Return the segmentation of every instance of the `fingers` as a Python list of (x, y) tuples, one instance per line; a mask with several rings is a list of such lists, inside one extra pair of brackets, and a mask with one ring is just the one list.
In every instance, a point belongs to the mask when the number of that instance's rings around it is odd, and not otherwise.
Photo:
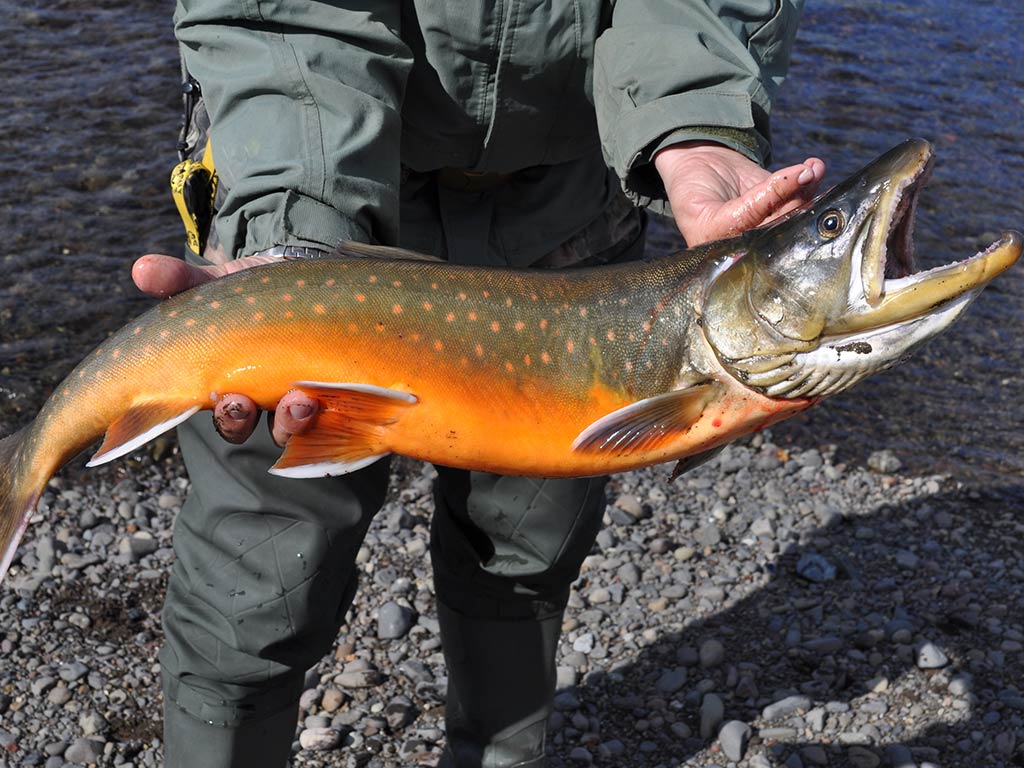
[(255, 266), (279, 260), (271, 256), (252, 256), (231, 260), (221, 264), (202, 266), (191, 265), (180, 259), (171, 256), (159, 254), (146, 254), (138, 259), (133, 265), (132, 272), (133, 281), (140, 290), (155, 298), (166, 298), (214, 279)]
[(817, 158), (809, 158), (802, 163), (774, 172), (766, 183), (767, 187), (767, 197), (765, 213), (761, 220), (762, 223), (772, 217), (812, 199), (816, 193), (817, 189), (825, 174), (825, 163)]
[(820, 159), (810, 158), (802, 164), (791, 166), (775, 172), (767, 179), (750, 190), (736, 200), (736, 225), (742, 227), (740, 231), (759, 226), (803, 204), (812, 198), (825, 172), (825, 165)]
[(242, 444), (253, 432), (259, 417), (259, 407), (247, 396), (233, 393), (222, 396), (215, 405), (213, 415), (214, 425), (218, 433), (227, 441), (234, 444)]
[(687, 208), (675, 208), (677, 225), (690, 246), (735, 236), (749, 229), (760, 226), (804, 204), (812, 199), (825, 173), (825, 165), (819, 158), (810, 158), (803, 163), (785, 168), (768, 175), (734, 198), (721, 202), (706, 198)]
[[(213, 414), (214, 426), (222, 438), (233, 444), (240, 444), (246, 441), (255, 430), (259, 417), (260, 409), (252, 399), (245, 395), (234, 393), (222, 395), (215, 406)], [(278, 446), (283, 447), (293, 435), (302, 433), (311, 427), (319, 410), (319, 401), (309, 397), (300, 391), (294, 390), (289, 392), (280, 400), (276, 409), (270, 418), (270, 426), (273, 439)]]
[(319, 401), (310, 397), (298, 390), (292, 390), (281, 398), (272, 417), (271, 428), (273, 439), (278, 445), (283, 447), (294, 434), (300, 434), (312, 426), (319, 409)]

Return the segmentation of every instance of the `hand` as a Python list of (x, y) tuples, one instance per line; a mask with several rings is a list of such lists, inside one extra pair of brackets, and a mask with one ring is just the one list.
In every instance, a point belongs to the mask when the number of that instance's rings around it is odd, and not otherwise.
[[(246, 257), (211, 266), (194, 266), (174, 257), (158, 254), (146, 254), (133, 264), (132, 276), (137, 288), (156, 298), (165, 298), (206, 282), (250, 267), (275, 261), (275, 257), (263, 256)], [(255, 430), (260, 410), (253, 400), (244, 394), (228, 393), (220, 397), (214, 408), (213, 419), (218, 433), (227, 441), (236, 444), (244, 442)], [(282, 448), (291, 436), (305, 431), (312, 426), (320, 406), (318, 401), (294, 389), (285, 394), (278, 403), (271, 419), (271, 428), (274, 441)]]
[(693, 141), (668, 146), (655, 155), (654, 164), (664, 184), (677, 226), (690, 247), (712, 241), (735, 236), (748, 229), (759, 226), (810, 201), (825, 174), (825, 163), (817, 158), (809, 158), (802, 163), (771, 173), (733, 149), (711, 142)]

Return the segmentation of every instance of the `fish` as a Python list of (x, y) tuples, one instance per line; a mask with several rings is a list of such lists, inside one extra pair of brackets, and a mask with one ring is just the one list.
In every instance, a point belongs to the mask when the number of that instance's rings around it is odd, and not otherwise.
[(914, 138), (890, 150), (802, 208), (770, 224), (721, 241), (638, 262), (553, 271), (455, 265), (403, 251), (348, 244), (333, 258), (283, 261), (238, 272), (169, 298), (107, 338), (58, 385), (33, 421), (0, 442), (0, 578), (7, 572), (41, 492), (57, 469), (103, 437), (88, 466), (111, 462), (214, 404), (224, 393), (243, 393), (268, 410), (289, 390), (300, 389), (323, 405), (311, 430), (291, 438), (269, 472), (296, 478), (345, 474), (394, 453), (441, 465), (523, 476), (562, 477), (605, 475), (675, 460), (685, 470), (739, 437), (785, 419), (895, 364), (954, 322), (989, 282), (1018, 260), (1023, 236), (1008, 230), (991, 247), (965, 260), (915, 273), (912, 230), (916, 200), (935, 158), (929, 142)]

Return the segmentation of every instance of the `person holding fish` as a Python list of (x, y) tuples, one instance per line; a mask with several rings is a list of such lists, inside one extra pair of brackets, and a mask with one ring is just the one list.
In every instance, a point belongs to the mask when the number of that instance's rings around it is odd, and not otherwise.
[[(644, 249), (645, 209), (671, 215), (690, 246), (753, 228), (810, 200), (825, 171), (818, 158), (769, 173), (769, 118), (773, 98), (784, 78), (802, 6), (801, 0), (620, 0), (616, 3), (239, 3), (226, 0), (178, 0), (174, 25), (198, 105), (192, 123), (208, 112), (212, 152), (201, 139), (190, 147), (219, 178), (215, 228), (195, 240), (187, 262), (152, 253), (135, 263), (133, 275), (141, 290), (161, 298), (228, 273), (279, 258), (327, 257), (343, 242), (405, 247), (454, 262), (527, 268), (568, 268), (639, 259)], [(315, 426), (319, 402), (298, 391), (283, 397), (265, 430), (257, 428), (258, 408), (243, 392), (220, 395), (213, 423), (201, 413), (178, 428), (193, 490), (175, 525), (175, 563), (164, 610), (165, 765), (177, 767), (283, 766), (290, 753), (305, 672), (329, 650), (357, 588), (356, 553), (387, 488), (389, 463), (385, 458), (346, 476), (296, 480), (266, 473), (289, 438)], [(545, 760), (545, 731), (555, 689), (555, 656), (569, 590), (602, 522), (606, 478), (543, 480), (437, 468), (431, 551), (448, 682), (446, 766), (541, 766)]]

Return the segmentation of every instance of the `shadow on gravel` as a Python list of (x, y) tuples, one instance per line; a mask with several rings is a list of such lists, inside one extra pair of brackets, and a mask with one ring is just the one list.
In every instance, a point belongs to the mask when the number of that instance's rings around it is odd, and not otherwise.
[[(969, 488), (880, 509), (875, 515), (845, 519), (816, 531), (775, 559), (769, 584), (680, 632), (660, 636), (630, 664), (586, 676), (576, 688), (584, 713), (596, 701), (609, 720), (632, 723), (639, 708), (656, 718), (658, 705), (682, 718), (693, 734), (668, 742), (660, 738), (644, 755), (644, 733), (613, 733), (624, 742), (630, 765), (679, 765), (707, 747), (709, 740), (700, 738), (700, 708), (702, 696), (711, 691), (724, 701), (724, 721), (737, 720), (751, 725), (754, 735), (742, 765), (831, 766), (911, 766), (929, 762), (947, 768), (1006, 768), (1024, 765), (1024, 695), (1020, 691), (1024, 677), (1019, 640), (1006, 642), (1005, 628), (1019, 625), (1024, 591), (1021, 554), (1023, 485), (978, 489)], [(765, 706), (790, 695), (804, 695), (825, 712), (807, 715), (803, 710), (768, 722), (761, 716)], [(816, 584), (798, 575), (796, 565), (804, 553), (820, 554), (837, 568), (836, 580)], [(921, 670), (916, 663), (917, 647), (929, 640), (949, 658), (943, 669)], [(713, 638), (724, 644), (723, 664), (704, 668), (696, 659), (700, 645)], [(742, 584), (719, 584), (727, 593), (742, 591)], [(901, 526), (906, 535), (892, 536), (904, 519), (917, 524)], [(812, 729), (814, 719), (824, 716), (824, 729)], [(651, 727), (651, 733), (673, 734), (672, 729)], [(895, 759), (901, 750), (913, 763)], [(664, 678), (667, 669), (675, 672), (674, 682)], [(685, 765), (708, 764), (704, 758)], [(714, 762), (728, 762), (721, 753)]]

